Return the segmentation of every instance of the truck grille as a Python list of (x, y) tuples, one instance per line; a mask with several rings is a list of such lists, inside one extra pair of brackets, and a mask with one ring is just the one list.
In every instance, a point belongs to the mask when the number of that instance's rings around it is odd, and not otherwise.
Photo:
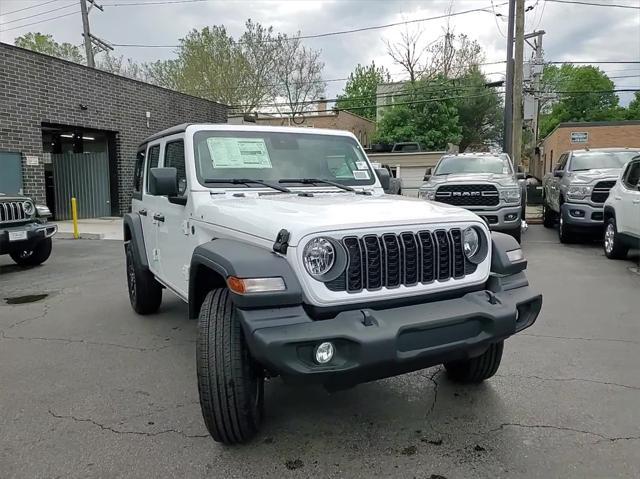
[(23, 221), (29, 219), (29, 216), (25, 214), (22, 202), (13, 201), (11, 202), (0, 202), (0, 222), (8, 222)]
[(615, 185), (615, 181), (599, 181), (594, 187), (591, 197), (591, 201), (595, 203), (604, 203), (608, 197), (610, 189)]
[(459, 279), (475, 271), (476, 266), (466, 261), (464, 256), (461, 229), (439, 229), (434, 231), (406, 232), (398, 234), (389, 233), (380, 235), (349, 236), (342, 239), (342, 243), (347, 253), (348, 262), (345, 272), (335, 280), (325, 283), (328, 289), (336, 291), (358, 292), (362, 290), (377, 290), (383, 287), (390, 288), (428, 283), (435, 281), (445, 281), (452, 278)]
[(499, 194), (496, 187), (492, 185), (482, 184), (473, 184), (469, 185), (443, 185), (438, 188), (435, 195), (435, 201), (457, 206), (497, 206), (499, 203)]

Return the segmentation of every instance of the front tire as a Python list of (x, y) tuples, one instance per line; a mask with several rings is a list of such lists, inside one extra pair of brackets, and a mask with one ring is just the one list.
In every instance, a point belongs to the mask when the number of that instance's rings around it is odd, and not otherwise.
[(490, 345), (488, 349), (480, 356), (466, 360), (457, 361), (450, 363), (445, 363), (445, 367), (449, 378), (456, 382), (465, 383), (479, 383), (493, 376), (497, 371), (500, 365), (502, 356), (504, 343), (501, 341)]
[(555, 224), (556, 220), (555, 213), (545, 204), (547, 203), (543, 203), (543, 226), (546, 228), (553, 228)]
[(615, 220), (615, 218), (609, 218), (605, 224), (604, 247), (605, 256), (610, 259), (622, 259), (626, 258), (629, 248), (620, 241)]
[(249, 441), (258, 431), (262, 421), (264, 405), (264, 372), (250, 355), (236, 314), (235, 307), (226, 288), (218, 288), (209, 292), (202, 305), (199, 316), (197, 347), (197, 371), (200, 402), (204, 421), (209, 432), (215, 441), (230, 445)]
[(33, 249), (14, 252), (10, 253), (11, 258), (20, 266), (26, 267), (39, 265), (48, 259), (52, 250), (52, 242), (51, 238), (45, 238), (37, 243)]
[(564, 244), (569, 244), (575, 242), (575, 237), (573, 233), (569, 231), (563, 217), (563, 213), (560, 213), (559, 218), (558, 233), (559, 241)]
[(162, 300), (162, 286), (158, 283), (153, 275), (148, 269), (144, 269), (137, 257), (134, 253), (130, 241), (125, 246), (126, 264), (128, 291), (131, 305), (134, 310), (139, 314), (143, 315), (152, 314), (158, 311)]

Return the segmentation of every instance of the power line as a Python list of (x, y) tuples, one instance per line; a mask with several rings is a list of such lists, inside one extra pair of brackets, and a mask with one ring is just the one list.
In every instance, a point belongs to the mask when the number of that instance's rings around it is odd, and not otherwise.
[(29, 26), (47, 22), (61, 18), (73, 15), (80, 13), (80, 11), (73, 11), (75, 12), (68, 13), (45, 19), (21, 25), (6, 29), (3, 29), (4, 33), (5, 32), (22, 28)]
[(213, 1), (214, 0), (156, 0), (158, 1), (140, 2), (114, 3), (106, 3), (102, 6), (117, 7), (139, 6), (152, 5), (180, 4), (183, 3), (198, 3), (202, 2)]
[(0, 26), (21, 21), (24, 20), (51, 13), (57, 11), (69, 8), (78, 5), (74, 2), (67, 5), (52, 9), (42, 12), (26, 16), (14, 19), (1, 23), (0, 22)]
[(39, 4), (33, 5), (8, 12), (2, 13), (2, 16), (11, 15), (11, 14), (31, 9), (43, 6), (52, 3), (59, 1), (60, 0), (50, 0)]
[(640, 61), (548, 61), (547, 64), (551, 64), (555, 65), (560, 64), (560, 65), (565, 64), (640, 64)]
[(639, 6), (626, 5), (620, 4), (614, 4), (592, 3), (583, 1), (575, 0), (547, 0), (545, 1), (556, 3), (571, 4), (586, 5), (590, 6), (609, 7), (630, 9), (640, 10)]
[[(436, 16), (378, 25), (345, 30), (306, 35), (301, 35), (277, 39), (270, 39), (258, 43), (272, 43), (282, 41), (293, 41), (305, 39), (325, 38), (326, 37), (383, 29), (401, 25), (405, 25), (422, 22), (447, 18), (477, 12), (488, 12), (486, 8), (491, 8), (490, 4), (489, 6), (481, 8), (477, 8), (463, 11), (444, 14)], [(120, 44), (114, 43), (113, 46), (124, 47), (164, 48), (176, 48), (181, 45), (156, 45), (134, 44)], [(506, 5), (502, 3), (497, 6)], [(242, 42), (237, 43), (242, 45)], [(178, 0), (171, 0), (177, 2)]]

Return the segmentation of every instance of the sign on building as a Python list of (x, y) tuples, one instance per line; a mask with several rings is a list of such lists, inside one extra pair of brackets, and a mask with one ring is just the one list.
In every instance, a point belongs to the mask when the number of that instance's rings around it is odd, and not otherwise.
[(588, 141), (588, 132), (571, 132), (570, 135), (570, 142), (573, 143), (587, 143)]

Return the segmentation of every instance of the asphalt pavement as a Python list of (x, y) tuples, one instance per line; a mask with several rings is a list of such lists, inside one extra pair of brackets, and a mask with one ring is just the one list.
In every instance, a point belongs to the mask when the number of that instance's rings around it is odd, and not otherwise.
[(479, 386), (461, 386), (450, 382), (438, 367), (330, 394), (317, 387), (295, 388), (273, 379), (266, 386), (266, 419), (261, 434), (247, 446), (223, 447), (209, 438), (200, 414), (195, 371), (195, 322), (187, 320), (187, 306), (165, 291), (161, 312), (144, 318), (131, 311), (126, 290), (123, 249), (121, 241), (56, 240), (52, 257), (42, 266), (22, 271), (6, 256), (0, 256), (0, 478), (180, 477), (287, 477), (528, 478), (585, 478), (640, 477), (640, 279), (637, 254), (624, 261), (607, 260), (598, 244), (560, 246), (555, 233), (533, 225), (524, 236), (524, 249), (529, 259), (529, 282), (544, 294), (543, 312), (534, 326), (506, 342), (502, 366), (495, 377)]

